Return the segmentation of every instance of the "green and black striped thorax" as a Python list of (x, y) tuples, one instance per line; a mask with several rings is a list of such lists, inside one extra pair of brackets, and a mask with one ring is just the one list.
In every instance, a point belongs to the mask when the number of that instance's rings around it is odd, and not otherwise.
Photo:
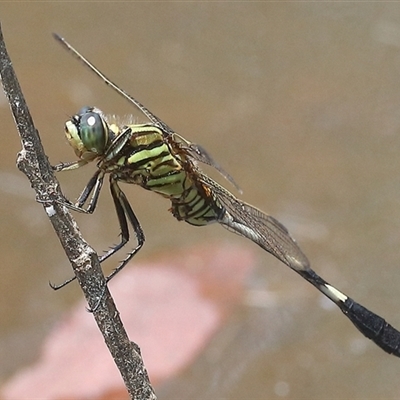
[(217, 221), (223, 209), (217, 202), (209, 188), (198, 179), (199, 171), (192, 157), (185, 150), (189, 143), (176, 133), (164, 132), (163, 129), (153, 124), (126, 124), (120, 123), (113, 117), (105, 116), (99, 109), (92, 107), (84, 107), (66, 123), (66, 136), (80, 159), (88, 162), (97, 159), (98, 167), (105, 173), (109, 173), (119, 181), (136, 184), (146, 189), (157, 193), (170, 200), (172, 204), (171, 211), (178, 220), (184, 220), (191, 224), (200, 226)]

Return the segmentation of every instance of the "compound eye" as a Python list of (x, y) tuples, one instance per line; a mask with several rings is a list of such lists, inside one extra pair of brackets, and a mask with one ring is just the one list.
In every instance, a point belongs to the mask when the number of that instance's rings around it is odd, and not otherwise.
[(105, 147), (107, 143), (108, 139), (108, 131), (105, 123), (101, 115), (95, 112), (91, 111), (87, 111), (80, 117), (79, 126), (79, 135), (83, 144), (87, 151), (95, 153), (99, 155), (104, 153)]

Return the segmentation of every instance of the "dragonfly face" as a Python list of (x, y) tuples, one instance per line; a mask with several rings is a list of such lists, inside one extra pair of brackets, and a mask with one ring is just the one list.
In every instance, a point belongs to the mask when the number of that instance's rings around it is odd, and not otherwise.
[(119, 181), (136, 184), (169, 199), (172, 205), (171, 210), (176, 218), (197, 226), (202, 226), (212, 222), (217, 222), (227, 229), (245, 237), (276, 257), (310, 283), (337, 306), (364, 335), (372, 340), (385, 351), (400, 357), (400, 333), (382, 318), (364, 307), (331, 285), (311, 269), (309, 261), (288, 231), (279, 221), (256, 208), (240, 200), (223, 187), (202, 172), (196, 163), (200, 162), (213, 166), (227, 179), (235, 185), (233, 180), (211, 157), (202, 147), (188, 141), (176, 133), (138, 101), (120, 88), (110, 80), (62, 38), (56, 35), (56, 39), (108, 85), (134, 105), (149, 119), (150, 123), (119, 125), (108, 121), (101, 111), (93, 107), (86, 107), (66, 123), (66, 137), (80, 160), (70, 163), (59, 164), (53, 168), (57, 171), (73, 170), (82, 166), (93, 160), (97, 160), (97, 170), (74, 204), (66, 200), (65, 205), (77, 211), (88, 213), (94, 212), (105, 175), (109, 174), (110, 188), (121, 230), (121, 242), (100, 258), (100, 263), (123, 247), (130, 239), (129, 223), (132, 227), (137, 239), (137, 245), (107, 279), (119, 272), (144, 244), (144, 234), (131, 206), (118, 184)]
[(99, 109), (92, 107), (84, 107), (65, 124), (65, 133), (68, 141), (74, 150), (76, 155), (81, 159), (88, 162), (104, 154), (106, 148), (109, 143), (112, 136), (111, 132), (102, 115), (102, 113)]

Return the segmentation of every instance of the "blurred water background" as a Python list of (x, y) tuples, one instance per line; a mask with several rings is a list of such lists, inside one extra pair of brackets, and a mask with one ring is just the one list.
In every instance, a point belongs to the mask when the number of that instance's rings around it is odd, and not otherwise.
[[(53, 31), (64, 36), (106, 74), (186, 138), (204, 146), (235, 178), (244, 191), (242, 198), (280, 219), (290, 229), (320, 275), (400, 329), (400, 231), (400, 6), (395, 3), (318, 3), (314, 2), (184, 3), (99, 3), (29, 2), (0, 4), (0, 18), (7, 47), (51, 163), (76, 159), (64, 137), (63, 122), (84, 105), (95, 105), (110, 114), (134, 114), (144, 121), (134, 108), (85, 70), (50, 37)], [(197, 398), (256, 398), (351, 399), (400, 398), (399, 360), (382, 352), (361, 336), (342, 314), (328, 305), (311, 286), (264, 252), (255, 248), (260, 265), (234, 322), (243, 326), (242, 338), (227, 350), (214, 350), (226, 355), (217, 369), (221, 375), (197, 373), (180, 377), (161, 393), (159, 398), (190, 395)], [(72, 273), (54, 232), (26, 179), (14, 166), (20, 145), (6, 100), (0, 98), (3, 143), (0, 149), (1, 274), (0, 285), (0, 380), (6, 379), (18, 368), (35, 360), (41, 341), (62, 312), (82, 296), (76, 284), (54, 294), (47, 281), (60, 282)], [(147, 243), (138, 257), (142, 260), (157, 253), (200, 243), (244, 240), (216, 226), (200, 229), (176, 221), (168, 214), (168, 202), (134, 186), (123, 186), (146, 232)], [(99, 251), (115, 241), (118, 229), (110, 195), (105, 189), (95, 216), (76, 215), (85, 236)], [(64, 191), (71, 199), (77, 196), (94, 169), (89, 168), (59, 175)]]

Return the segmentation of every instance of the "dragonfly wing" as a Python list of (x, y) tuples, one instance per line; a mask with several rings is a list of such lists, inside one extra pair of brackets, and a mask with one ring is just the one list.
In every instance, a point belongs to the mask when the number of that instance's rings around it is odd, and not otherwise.
[(219, 222), (226, 228), (248, 238), (273, 255), (298, 273), (328, 298), (335, 303), (349, 320), (368, 338), (388, 353), (400, 357), (400, 332), (386, 322), (383, 318), (364, 307), (331, 285), (311, 269), (308, 260), (284, 226), (274, 218), (266, 214), (252, 206), (239, 200), (217, 183), (202, 174), (201, 181), (215, 195), (214, 199), (222, 208)]
[(216, 200), (222, 207), (224, 211), (219, 218), (218, 222), (227, 229), (243, 236), (251, 240), (276, 257), (291, 268), (298, 272), (309, 269), (309, 261), (285, 227), (277, 220), (273, 217), (264, 213), (260, 210), (238, 199), (217, 183), (208, 177), (202, 174), (202, 182), (208, 186), (214, 194)]
[[(180, 149), (186, 152), (189, 156), (195, 160), (207, 165), (214, 167), (220, 174), (234, 186), (239, 193), (243, 193), (241, 189), (230, 174), (223, 169), (211, 156), (202, 146), (197, 144), (191, 143), (180, 137), (181, 140), (180, 145)], [(174, 135), (178, 136), (177, 134)]]

